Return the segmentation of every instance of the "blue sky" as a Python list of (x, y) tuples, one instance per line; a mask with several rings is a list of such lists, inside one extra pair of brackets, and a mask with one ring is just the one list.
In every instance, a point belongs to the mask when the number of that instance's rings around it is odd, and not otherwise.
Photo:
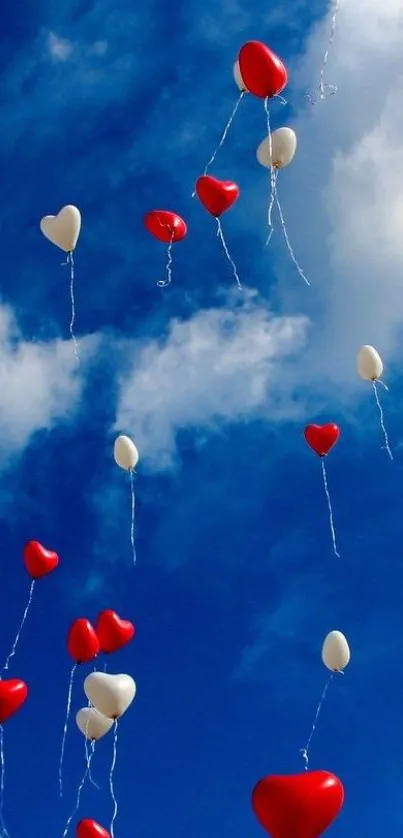
[[(403, 159), (400, 0), (344, 0), (327, 74), (339, 94), (312, 109), (304, 94), (315, 89), (331, 23), (326, 2), (298, 0), (273, 4), (232, 0), (166, 4), (156, 0), (138, 9), (126, 0), (78, 3), (24, 2), (4, 5), (1, 57), (2, 257), (0, 328), (2, 560), (2, 655), (9, 651), (30, 587), (21, 563), (24, 542), (36, 538), (60, 553), (60, 569), (36, 586), (34, 603), (10, 674), (29, 682), (29, 702), (5, 727), (6, 773), (4, 818), (10, 833), (62, 834), (84, 766), (84, 742), (72, 719), (66, 745), (64, 800), (58, 799), (58, 765), (70, 665), (64, 638), (73, 619), (111, 607), (137, 625), (135, 642), (107, 662), (109, 671), (130, 673), (137, 680), (138, 697), (121, 722), (116, 783), (119, 810), (115, 836), (260, 836), (250, 805), (251, 788), (262, 775), (303, 771), (299, 750), (305, 744), (326, 678), (320, 655), (323, 638), (333, 628), (345, 632), (353, 652), (347, 675), (332, 684), (311, 749), (311, 767), (336, 772), (347, 790), (344, 810), (328, 835), (401, 836), (401, 611), (402, 385), (400, 373)], [(238, 97), (231, 70), (241, 44), (251, 38), (263, 40), (279, 53), (289, 68), (288, 106), (273, 105), (272, 126), (292, 125), (299, 139), (294, 164), (279, 174), (279, 192), (293, 246), (313, 286), (307, 288), (292, 266), (278, 226), (269, 249), (265, 249), (268, 186), (254, 153), (265, 134), (263, 103), (246, 96), (212, 173), (236, 181), (242, 190), (238, 202), (221, 221), (245, 289), (239, 293), (215, 235), (214, 221), (191, 195)], [(69, 203), (79, 206), (84, 221), (76, 256), (76, 324), (83, 363), (77, 371), (69, 333), (68, 275), (57, 250), (39, 234), (39, 219)], [(341, 559), (333, 557), (319, 462), (303, 441), (306, 422), (338, 422), (342, 435), (327, 464)], [(155, 284), (164, 275), (165, 249), (142, 228), (143, 213), (156, 208), (172, 209), (185, 217), (190, 233), (173, 249), (173, 285), (161, 291)], [(371, 388), (356, 378), (356, 352), (363, 342), (375, 345), (383, 357), (389, 393), (380, 392), (395, 462), (386, 456)], [(111, 456), (117, 433), (131, 435), (141, 452), (136, 481), (138, 567), (131, 565), (129, 484)], [(113, 742), (108, 735), (97, 746), (93, 769), (102, 791), (85, 788), (79, 814), (109, 826), (112, 809), (107, 785)], [(84, 703), (82, 685), (87, 669), (77, 675), (73, 696), (74, 714)]]

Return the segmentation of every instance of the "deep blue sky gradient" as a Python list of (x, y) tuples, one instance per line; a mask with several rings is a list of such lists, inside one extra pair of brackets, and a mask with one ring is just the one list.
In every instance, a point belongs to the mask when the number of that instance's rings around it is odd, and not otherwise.
[[(17, 6), (7, 1), (3, 11), (0, 106), (2, 301), (12, 306), (26, 341), (67, 337), (69, 315), (68, 278), (57, 251), (39, 235), (38, 220), (69, 202), (81, 207), (83, 228), (76, 259), (77, 334), (103, 333), (97, 350), (86, 365), (83, 397), (73, 420), (36, 433), (23, 451), (5, 461), (0, 483), (2, 506), (2, 656), (8, 653), (30, 586), (21, 563), (25, 540), (38, 539), (61, 554), (60, 570), (37, 584), (32, 608), (11, 672), (29, 682), (29, 702), (5, 727), (6, 777), (4, 817), (11, 835), (61, 836), (84, 766), (84, 740), (72, 721), (66, 744), (64, 801), (58, 800), (58, 764), (70, 665), (65, 642), (68, 625), (79, 615), (93, 619), (108, 606), (137, 624), (134, 644), (108, 660), (108, 670), (133, 674), (139, 694), (120, 724), (116, 788), (119, 805), (116, 838), (254, 837), (262, 834), (250, 807), (250, 792), (261, 775), (303, 770), (299, 749), (305, 744), (326, 676), (319, 654), (324, 636), (335, 627), (347, 634), (353, 658), (345, 677), (332, 685), (312, 746), (311, 766), (336, 772), (346, 786), (345, 806), (329, 837), (399, 838), (403, 824), (400, 804), (403, 682), (401, 677), (402, 467), (399, 454), (401, 387), (398, 368), (388, 366), (389, 395), (381, 393), (396, 457), (392, 465), (386, 456), (370, 391), (344, 413), (336, 399), (310, 421), (337, 421), (343, 437), (326, 464), (342, 559), (333, 557), (319, 462), (303, 443), (303, 427), (290, 421), (272, 424), (258, 416), (217, 428), (177, 428), (177, 457), (173, 470), (160, 474), (139, 463), (137, 483), (137, 568), (130, 563), (128, 482), (112, 461), (118, 378), (127, 374), (126, 340), (164, 337), (172, 317), (189, 318), (199, 309), (224, 305), (233, 278), (215, 237), (214, 222), (191, 197), (194, 179), (203, 171), (237, 96), (230, 73), (240, 44), (253, 37), (268, 42), (290, 65), (303, 49), (312, 24), (326, 12), (325, 2), (292, 2), (272, 8), (260, 0), (251, 8), (247, 0), (136, 4), (123, 0), (77, 3), (24, 0)], [(282, 299), (272, 268), (272, 256), (260, 248), (266, 221), (267, 184), (254, 162), (255, 147), (264, 135), (264, 117), (255, 100), (244, 100), (214, 173), (237, 180), (245, 196), (222, 221), (242, 278), (281, 314), (315, 314), (317, 304), (296, 275), (280, 245), (273, 246), (294, 294), (292, 306)], [(175, 209), (189, 221), (189, 237), (175, 248), (173, 285), (163, 292), (155, 286), (165, 267), (164, 247), (146, 235), (142, 215), (152, 208)], [(108, 735), (97, 746), (92, 773), (103, 789), (85, 788), (78, 817), (93, 817), (108, 828), (112, 810), (107, 781), (113, 740)], [(46, 47), (49, 31), (78, 45), (72, 61), (53, 62)], [(274, 106), (276, 126), (305, 104), (291, 77), (288, 107)], [(72, 711), (85, 704), (81, 685), (90, 666), (76, 676)], [(91, 55), (91, 44), (108, 41), (105, 55)]]

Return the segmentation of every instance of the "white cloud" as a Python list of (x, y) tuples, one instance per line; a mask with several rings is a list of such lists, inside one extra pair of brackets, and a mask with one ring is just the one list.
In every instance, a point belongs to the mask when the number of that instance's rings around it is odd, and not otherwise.
[(163, 468), (169, 464), (174, 451), (176, 430), (187, 428), (215, 428), (219, 423), (245, 420), (261, 415), (270, 415), (273, 419), (295, 416), (297, 409), (286, 386), (287, 374), (286, 359), (301, 348), (305, 341), (308, 322), (304, 317), (275, 317), (257, 301), (254, 293), (248, 292), (242, 307), (202, 309), (187, 321), (171, 320), (168, 337), (161, 341), (152, 340), (140, 347), (132, 346), (134, 357), (131, 370), (122, 382), (118, 410), (117, 427), (133, 436), (139, 445), (143, 457), (149, 458), (155, 465)]
[[(5, 453), (14, 453), (25, 446), (34, 432), (52, 427), (56, 422), (71, 415), (76, 408), (81, 392), (81, 380), (71, 342), (56, 340), (46, 343), (34, 343), (23, 340), (10, 307), (0, 306), (0, 391), (2, 395), (0, 402), (0, 444), (3, 458)], [(94, 345), (94, 338), (83, 340), (82, 345), (86, 350)]]
[[(355, 379), (355, 352), (362, 343), (373, 343), (385, 355), (391, 356), (397, 344), (396, 326), (400, 324), (403, 299), (401, 272), (403, 249), (401, 231), (403, 224), (403, 76), (401, 64), (401, 43), (403, 36), (402, 0), (388, 0), (381, 4), (372, 0), (346, 0), (340, 7), (335, 35), (325, 79), (338, 86), (338, 94), (313, 108), (306, 108), (296, 123), (299, 140), (299, 150), (291, 174), (280, 181), (287, 215), (297, 236), (296, 248), (314, 284), (313, 297), (320, 304), (321, 312), (312, 353), (318, 366), (332, 378)], [(302, 84), (312, 86), (312, 80), (319, 77), (319, 67), (330, 31), (331, 17), (330, 13), (309, 38), (306, 57), (293, 69), (291, 76)]]
[(71, 41), (62, 38), (51, 32), (48, 33), (47, 45), (50, 56), (57, 61), (66, 61), (71, 55), (75, 46)]

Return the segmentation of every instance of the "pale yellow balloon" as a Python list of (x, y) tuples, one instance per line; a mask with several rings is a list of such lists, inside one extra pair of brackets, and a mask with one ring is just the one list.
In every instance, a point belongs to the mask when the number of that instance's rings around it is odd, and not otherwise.
[(240, 68), (239, 62), (238, 60), (234, 63), (233, 68), (233, 76), (238, 88), (241, 92), (247, 92), (247, 88), (246, 88), (242, 78)]
[(256, 154), (259, 163), (266, 168), (274, 167), (275, 168), (283, 168), (290, 164), (296, 152), (297, 144), (297, 138), (295, 132), (286, 126), (272, 131), (270, 143), (270, 137), (266, 137), (259, 145)]
[(376, 381), (382, 376), (383, 370), (383, 363), (381, 358), (376, 349), (370, 345), (363, 345), (358, 353), (357, 360), (357, 370), (360, 377), (365, 380), (370, 381)]
[(322, 651), (322, 658), (323, 662), (328, 669), (334, 672), (343, 671), (350, 661), (350, 651), (348, 643), (345, 637), (340, 631), (334, 630), (327, 635), (323, 644)]
[(119, 435), (115, 441), (114, 446), (114, 454), (115, 462), (122, 468), (129, 471), (133, 470), (138, 462), (139, 458), (138, 450), (133, 442), (128, 436), (122, 435)]
[(86, 678), (84, 682), (84, 690), (87, 697), (96, 709), (103, 715), (110, 719), (118, 719), (124, 714), (135, 698), (136, 692), (136, 685), (134, 680), (131, 676), (124, 674), (118, 674), (114, 675), (102, 672), (92, 672)]
[(83, 707), (76, 713), (76, 722), (79, 729), (83, 734), (87, 738), (94, 741), (98, 740), (109, 732), (113, 725), (113, 720), (104, 716), (94, 707)]
[(77, 244), (81, 228), (81, 214), (77, 207), (70, 205), (65, 205), (56, 216), (50, 215), (43, 217), (40, 223), (40, 229), (44, 236), (54, 244), (67, 253), (73, 252)]

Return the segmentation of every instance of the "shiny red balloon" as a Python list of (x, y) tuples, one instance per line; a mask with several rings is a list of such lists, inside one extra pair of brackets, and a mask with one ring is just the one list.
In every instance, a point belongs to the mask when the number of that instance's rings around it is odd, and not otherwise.
[(25, 545), (23, 556), (26, 569), (30, 576), (34, 579), (38, 579), (47, 575), (56, 569), (59, 563), (59, 557), (57, 553), (51, 550), (46, 549), (40, 542), (32, 540)]
[(254, 812), (259, 822), (272, 838), (319, 838), (340, 812), (344, 799), (344, 790), (341, 781), (334, 775), (325, 771), (306, 771), (302, 774), (281, 776), (268, 776), (258, 782), (252, 793), (252, 804)]
[(25, 682), (19, 679), (0, 680), (0, 724), (3, 724), (11, 716), (18, 711), (27, 699), (28, 692), (28, 688)]
[(95, 629), (87, 618), (79, 618), (72, 623), (69, 630), (67, 644), (69, 653), (77, 664), (88, 662), (96, 657), (100, 650), (99, 641)]
[(313, 424), (306, 426), (304, 434), (306, 442), (320, 457), (326, 456), (339, 439), (340, 435), (340, 429), (335, 423), (330, 423), (321, 426)]
[(149, 233), (159, 240), (165, 243), (177, 242), (183, 239), (187, 233), (187, 225), (183, 218), (174, 212), (161, 210), (154, 210), (147, 213), (144, 217), (144, 224)]
[(94, 820), (90, 819), (82, 819), (77, 825), (76, 830), (76, 834), (77, 838), (111, 838), (111, 833)]
[(237, 184), (231, 181), (222, 181), (209, 175), (203, 175), (197, 180), (195, 189), (200, 201), (203, 205), (213, 216), (217, 218), (234, 204), (239, 196), (240, 190)]
[(115, 611), (109, 609), (104, 611), (99, 615), (96, 630), (100, 646), (100, 650), (105, 653), (111, 653), (121, 648), (129, 642), (133, 637), (135, 633), (135, 627), (130, 621), (120, 618)]
[(265, 45), (258, 41), (250, 41), (243, 45), (240, 50), (238, 58), (241, 76), (245, 87), (252, 94), (258, 97), (263, 98), (272, 97), (280, 94), (284, 89), (288, 80), (288, 76), (287, 71), (283, 63), (277, 55)]

